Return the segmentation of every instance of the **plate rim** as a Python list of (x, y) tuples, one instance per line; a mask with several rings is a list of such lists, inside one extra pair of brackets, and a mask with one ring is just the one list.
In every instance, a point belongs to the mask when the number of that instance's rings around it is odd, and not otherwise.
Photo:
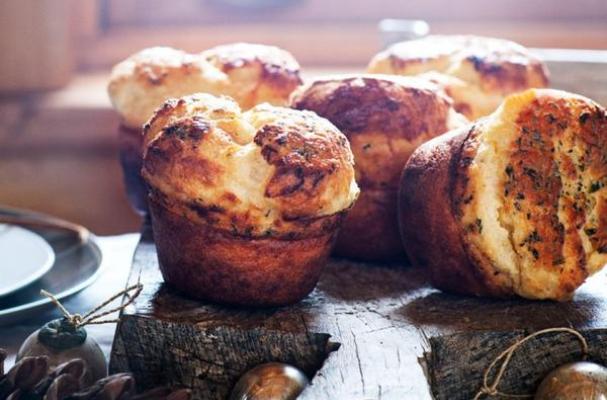
[[(97, 269), (90, 277), (76, 285), (53, 295), (58, 299), (65, 299), (74, 295), (86, 288), (95, 282), (106, 268), (103, 262), (103, 253), (97, 242), (97, 236), (91, 232), (87, 240), (80, 245), (84, 246), (88, 246), (94, 255), (97, 263)], [(51, 299), (44, 297), (40, 298), (42, 299), (1, 310), (0, 311), (0, 327), (5, 326), (19, 320), (19, 314), (51, 305)], [(28, 214), (34, 216), (44, 217), (49, 215), (41, 212), (3, 205), (0, 208), (0, 213), (19, 214)], [(52, 217), (60, 220), (64, 220), (60, 218)], [(23, 318), (28, 317), (25, 314)]]
[[(97, 269), (90, 277), (76, 285), (58, 293), (53, 293), (54, 297), (60, 300), (65, 299), (74, 295), (86, 288), (96, 281), (105, 268), (101, 251), (92, 234), (90, 238), (85, 245), (89, 245), (91, 249), (95, 254), (97, 261), (99, 265)], [(2, 310), (0, 310), (0, 326), (7, 324), (4, 320), (17, 315), (22, 312), (51, 305), (52, 301), (48, 297), (44, 297), (39, 300)]]
[(45, 239), (39, 234), (33, 231), (14, 224), (6, 224), (2, 223), (0, 226), (8, 226), (10, 230), (16, 228), (17, 230), (25, 232), (30, 235), (33, 235), (42, 245), (50, 256), (43, 265), (42, 267), (37, 269), (36, 272), (30, 275), (25, 279), (13, 284), (6, 289), (0, 288), (0, 297), (6, 296), (25, 287), (39, 279), (53, 268), (56, 260), (56, 255), (54, 250), (47, 240)]

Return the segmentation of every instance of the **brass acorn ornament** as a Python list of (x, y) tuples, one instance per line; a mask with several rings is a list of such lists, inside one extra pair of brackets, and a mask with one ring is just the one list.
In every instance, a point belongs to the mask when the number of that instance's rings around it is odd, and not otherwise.
[(259, 365), (248, 371), (238, 380), (231, 393), (229, 400), (295, 400), (310, 382), (303, 372), (296, 368), (287, 364), (275, 362), (271, 362)]
[(599, 364), (585, 361), (579, 361), (562, 365), (551, 372), (543, 379), (535, 395), (534, 400), (602, 400), (607, 399), (607, 368)]
[[(585, 361), (574, 362), (562, 365), (553, 370), (543, 379), (534, 395), (504, 393), (497, 390), (504, 373), (513, 354), (522, 344), (538, 336), (548, 333), (567, 333), (575, 336), (580, 345), (583, 361), (588, 356), (589, 348), (587, 341), (581, 333), (574, 329), (566, 327), (542, 329), (517, 341), (502, 352), (492, 361), (484, 372), (481, 386), (473, 400), (497, 396), (503, 398), (532, 398), (536, 400), (607, 400), (607, 367), (593, 362)], [(494, 368), (497, 371), (491, 383), (489, 377)]]

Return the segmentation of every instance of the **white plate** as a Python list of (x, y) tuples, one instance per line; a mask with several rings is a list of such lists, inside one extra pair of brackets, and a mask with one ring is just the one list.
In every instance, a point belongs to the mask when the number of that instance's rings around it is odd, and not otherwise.
[(18, 226), (4, 224), (0, 224), (0, 296), (5, 296), (26, 286), (40, 278), (52, 268), (55, 260), (55, 255), (53, 250), (49, 244), (39, 235)]

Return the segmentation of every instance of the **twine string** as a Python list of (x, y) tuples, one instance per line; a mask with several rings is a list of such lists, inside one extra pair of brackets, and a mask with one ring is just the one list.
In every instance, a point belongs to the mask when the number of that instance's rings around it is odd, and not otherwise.
[[(524, 394), (511, 394), (500, 392), (497, 388), (515, 351), (526, 342), (538, 336), (548, 333), (560, 332), (565, 333), (569, 333), (576, 336), (580, 344), (582, 352), (583, 359), (585, 359), (588, 353), (588, 345), (586, 340), (581, 333), (574, 329), (565, 327), (551, 328), (538, 331), (531, 334), (517, 341), (502, 352), (489, 364), (484, 373), (482, 386), (476, 394), (473, 400), (478, 400), (485, 396), (494, 396), (498, 395), (503, 397), (516, 398), (532, 398), (534, 395)], [(503, 360), (498, 370), (492, 383), (489, 383), (489, 376), (491, 372), (501, 360)]]
[[(84, 315), (77, 314), (71, 314), (54, 295), (44, 290), (40, 291), (41, 295), (45, 296), (50, 299), (53, 304), (58, 308), (66, 319), (76, 328), (77, 328), (87, 325), (111, 323), (118, 322), (120, 319), (100, 319), (117, 311), (122, 310), (134, 302), (141, 292), (143, 288), (143, 286), (140, 282), (117, 293), (100, 304)], [(127, 301), (117, 306), (101, 312), (98, 312), (123, 295), (127, 297)]]

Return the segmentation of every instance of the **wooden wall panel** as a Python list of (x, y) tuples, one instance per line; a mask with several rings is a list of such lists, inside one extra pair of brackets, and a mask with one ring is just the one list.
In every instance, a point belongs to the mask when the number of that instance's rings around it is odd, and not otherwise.
[(283, 6), (261, 7), (242, 6), (238, 7), (227, 5), (238, 1), (206, 0), (183, 0), (168, 2), (164, 0), (101, 0), (106, 2), (109, 20), (112, 25), (172, 25), (188, 23), (222, 24), (231, 23), (267, 22), (269, 24), (284, 22), (327, 22), (332, 23), (362, 21), (376, 21), (383, 18), (420, 18), (432, 21), (481, 21), (486, 20), (501, 21), (505, 20), (516, 21), (594, 20), (599, 21), (607, 16), (607, 2), (600, 0), (580, 0), (574, 1), (552, 0), (458, 0), (454, 1), (438, 0), (383, 0), (363, 1), (341, 0), (283, 0)]
[[(354, 22), (337, 24), (294, 24), (286, 23), (274, 24), (256, 23), (215, 26), (181, 27), (112, 28), (92, 45), (85, 48), (82, 57), (82, 67), (89, 69), (108, 68), (115, 63), (142, 48), (158, 45), (168, 45), (195, 52), (220, 44), (238, 41), (256, 42), (280, 46), (290, 50), (304, 67), (344, 65), (363, 68), (369, 60), (381, 47), (381, 38), (375, 23), (365, 22)], [(468, 33), (507, 38), (532, 47), (584, 48), (607, 49), (607, 24), (601, 23), (553, 22), (548, 23), (530, 22), (478, 22), (473, 24), (460, 22), (444, 22), (431, 25), (431, 32), (446, 34)]]

